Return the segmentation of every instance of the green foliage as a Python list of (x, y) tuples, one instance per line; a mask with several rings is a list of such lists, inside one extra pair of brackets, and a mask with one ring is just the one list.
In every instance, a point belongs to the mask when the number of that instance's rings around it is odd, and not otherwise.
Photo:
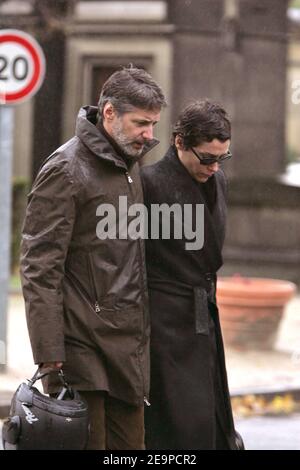
[(286, 152), (286, 161), (289, 165), (289, 163), (293, 163), (297, 161), (299, 161), (299, 153), (296, 149), (289, 147)]
[(290, 1), (289, 7), (292, 8), (300, 8), (300, 0), (294, 0)]
[(21, 281), (20, 276), (19, 274), (15, 274), (11, 276), (10, 279), (9, 287), (11, 291), (17, 291), (21, 289)]
[(24, 178), (15, 178), (13, 182), (12, 207), (12, 218), (11, 222), (12, 226), (11, 245), (11, 271), (14, 275), (18, 270), (20, 251), (21, 231), (26, 208), (27, 202), (27, 194), (29, 190), (29, 182)]

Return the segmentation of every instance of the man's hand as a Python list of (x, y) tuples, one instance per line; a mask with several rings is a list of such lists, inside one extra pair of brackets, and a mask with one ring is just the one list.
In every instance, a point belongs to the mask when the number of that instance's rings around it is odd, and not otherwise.
[(58, 370), (62, 368), (63, 364), (63, 362), (51, 362), (47, 363), (43, 363), (40, 367), (40, 369), (43, 373), (46, 370), (50, 369), (51, 370)]

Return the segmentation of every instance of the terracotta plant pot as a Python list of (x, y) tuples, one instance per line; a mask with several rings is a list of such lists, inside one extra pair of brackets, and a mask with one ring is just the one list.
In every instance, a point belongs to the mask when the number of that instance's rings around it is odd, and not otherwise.
[(263, 278), (249, 278), (236, 275), (235, 276), (219, 278), (217, 286), (217, 298), (225, 345), (241, 349), (262, 349), (267, 350), (273, 348), (277, 336), (278, 328), (284, 312), (284, 308), (286, 304), (296, 292), (296, 285), (287, 281)]

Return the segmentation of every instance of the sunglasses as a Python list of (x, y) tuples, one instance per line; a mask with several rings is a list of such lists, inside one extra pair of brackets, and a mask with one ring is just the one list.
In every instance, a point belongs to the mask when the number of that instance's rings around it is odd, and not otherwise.
[(229, 150), (226, 154), (224, 154), (218, 157), (208, 153), (197, 153), (195, 149), (191, 147), (191, 150), (198, 159), (202, 165), (210, 165), (216, 163), (221, 163), (231, 158), (232, 158), (232, 154)]

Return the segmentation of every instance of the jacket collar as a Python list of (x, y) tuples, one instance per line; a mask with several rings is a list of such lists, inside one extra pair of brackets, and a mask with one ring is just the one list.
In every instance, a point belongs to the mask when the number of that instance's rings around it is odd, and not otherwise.
[[(190, 174), (186, 168), (181, 162), (178, 156), (177, 150), (175, 144), (171, 145), (166, 153), (164, 158), (170, 162), (177, 171), (178, 172), (185, 176), (189, 181), (192, 180), (197, 186), (201, 184), (206, 184), (204, 183), (198, 183)], [(223, 170), (219, 170), (210, 178), (217, 180), (219, 179), (220, 173)]]
[[(196, 186), (198, 191), (202, 184), (204, 185), (207, 183), (199, 183), (193, 178), (185, 167), (181, 162), (178, 156), (177, 150), (175, 145), (171, 145), (168, 150), (164, 157), (173, 167), (178, 174), (179, 174), (182, 181), (191, 188)], [(216, 185), (217, 196), (217, 200), (215, 206), (216, 209), (220, 201), (219, 199), (221, 194), (225, 192), (222, 190), (222, 186), (224, 185), (225, 177), (223, 170), (219, 169), (211, 178), (211, 179)]]
[[(204, 204), (205, 215), (205, 219), (208, 223), (208, 226), (212, 227), (216, 227), (220, 225), (220, 220), (225, 220), (226, 206), (226, 199), (224, 183), (225, 179), (224, 170), (220, 169), (210, 178), (214, 179), (216, 186), (216, 200), (212, 213), (208, 208), (206, 201), (206, 199), (201, 190), (201, 185), (206, 183), (198, 183), (189, 173), (178, 157), (177, 150), (175, 145), (171, 145), (166, 154), (163, 160), (167, 161), (172, 167), (178, 176), (182, 193), (181, 199), (188, 203), (192, 203), (199, 202)], [(222, 234), (222, 241), (221, 246), (224, 240), (224, 233)], [(218, 236), (216, 235), (216, 240), (218, 240)], [(215, 233), (215, 228), (214, 229), (212, 233)], [(175, 180), (173, 184), (177, 184)]]
[[(84, 106), (79, 111), (76, 124), (76, 134), (86, 147), (101, 159), (112, 163), (121, 168), (128, 169), (123, 157), (116, 151), (116, 145), (112, 145), (104, 134), (96, 126), (98, 108), (94, 106)], [(137, 159), (132, 159), (132, 164), (141, 159), (141, 158), (159, 143), (158, 139), (153, 139), (145, 144), (145, 148), (142, 154)]]

